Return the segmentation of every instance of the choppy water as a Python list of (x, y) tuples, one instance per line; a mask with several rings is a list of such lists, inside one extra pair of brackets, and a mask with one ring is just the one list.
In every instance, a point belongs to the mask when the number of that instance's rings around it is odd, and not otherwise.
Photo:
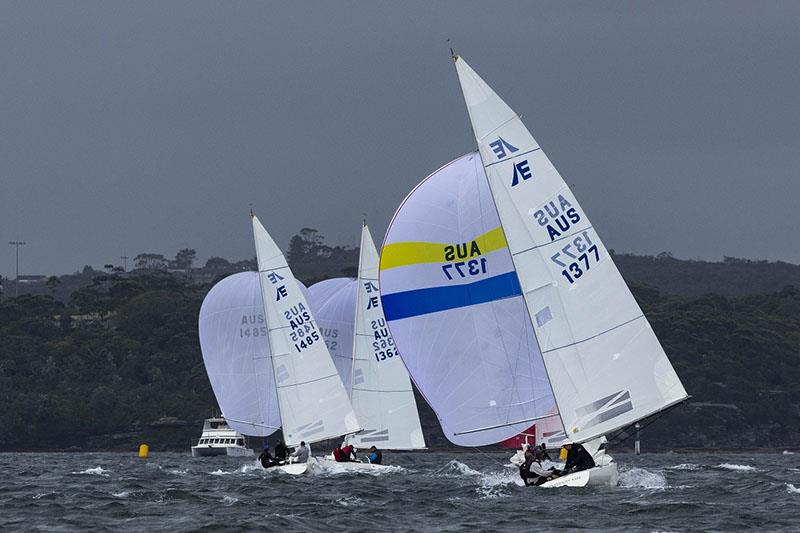
[(70, 454), (0, 454), (0, 531), (36, 529), (54, 531), (94, 528), (120, 531), (217, 529), (221, 528), (313, 531), (460, 530), (529, 530), (582, 529), (667, 531), (756, 529), (800, 531), (800, 454), (656, 454), (639, 456), (615, 454), (622, 475), (619, 487), (603, 489), (540, 489), (523, 487), (515, 470), (504, 466), (509, 453), (436, 453), (385, 453), (385, 459), (398, 467), (379, 475), (322, 469), (297, 477), (262, 470), (253, 460), (227, 457), (196, 459), (176, 453), (153, 453), (148, 460), (139, 460), (134, 454), (90, 453)]

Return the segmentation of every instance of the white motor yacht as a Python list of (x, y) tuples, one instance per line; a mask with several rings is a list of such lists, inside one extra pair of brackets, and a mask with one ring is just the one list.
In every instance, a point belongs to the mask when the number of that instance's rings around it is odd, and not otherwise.
[(254, 455), (254, 451), (247, 447), (244, 436), (229, 427), (227, 421), (223, 418), (211, 418), (205, 420), (201, 437), (196, 445), (191, 448), (193, 457), (201, 457), (221, 455), (234, 456), (241, 457)]

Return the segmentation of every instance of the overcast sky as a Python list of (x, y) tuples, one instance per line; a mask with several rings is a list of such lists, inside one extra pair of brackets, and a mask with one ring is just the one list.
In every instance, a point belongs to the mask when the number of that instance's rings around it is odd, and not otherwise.
[(172, 256), (179, 247), (195, 247), (201, 261), (214, 254), (235, 260), (255, 256), (247, 210), (251, 204), (281, 246), (303, 226), (318, 227), (331, 243), (356, 244), (363, 212), (379, 241), (396, 207), (421, 178), (475, 146), (447, 46), (446, 39), (519, 114), (572, 188), (610, 249), (647, 254), (669, 251), (682, 258), (720, 259), (729, 256), (800, 262), (800, 2), (379, 2), (0, 2), (0, 3), (0, 275), (14, 275), (13, 238), (28, 241), (21, 254), (22, 274), (71, 273), (86, 264), (98, 266), (146, 251)]

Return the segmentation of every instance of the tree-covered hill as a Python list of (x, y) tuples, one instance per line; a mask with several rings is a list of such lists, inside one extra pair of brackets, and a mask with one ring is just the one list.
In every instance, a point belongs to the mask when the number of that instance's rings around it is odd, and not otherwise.
[[(198, 343), (197, 318), (201, 302), (213, 282), (197, 282), (240, 270), (247, 265), (214, 258), (213, 270), (202, 276), (160, 269), (141, 269), (135, 273), (95, 272), (91, 281), (65, 295), (27, 294), (0, 303), (0, 450), (67, 449), (133, 449), (142, 440), (156, 448), (188, 449), (190, 440), (199, 435), (201, 421), (217, 407), (204, 369)], [(797, 447), (800, 436), (800, 292), (792, 286), (797, 265), (731, 261), (690, 265), (667, 257), (657, 258), (617, 255), (617, 261), (692, 398), (644, 429), (645, 448), (706, 447)], [(358, 250), (325, 247), (317, 236), (307, 232), (289, 248), (292, 267), (306, 284), (354, 269)], [(448, 446), (429, 407), (420, 404), (423, 425), (430, 447)], [(669, 286), (643, 285), (638, 278), (645, 274)], [(701, 279), (686, 280), (689, 272), (702, 272)], [(717, 291), (703, 290), (721, 283), (729, 281)]]
[(777, 292), (789, 284), (800, 288), (800, 265), (783, 262), (756, 261), (727, 257), (722, 262), (676, 259), (666, 252), (654, 257), (629, 254), (614, 255), (614, 260), (623, 276), (629, 284), (645, 284), (659, 289), (662, 293), (683, 296), (700, 296), (711, 293), (727, 296), (741, 296)]

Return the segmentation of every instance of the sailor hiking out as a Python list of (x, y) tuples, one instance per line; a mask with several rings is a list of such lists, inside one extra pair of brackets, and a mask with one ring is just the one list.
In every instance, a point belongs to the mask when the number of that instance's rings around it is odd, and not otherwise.
[(268, 444), (264, 444), (262, 452), (258, 458), (263, 468), (267, 469), (281, 464), (270, 452), (270, 448)]
[(562, 445), (567, 451), (566, 463), (562, 473), (564, 475), (596, 467), (595, 461), (590, 453), (579, 443), (574, 443), (570, 440), (565, 440)]
[(379, 451), (374, 445), (369, 448), (368, 462), (371, 464), (378, 464), (378, 465), (382, 464), (382, 453), (383, 452)]
[(306, 441), (301, 441), (300, 446), (290, 455), (294, 462), (304, 463), (308, 461), (310, 454), (309, 449), (305, 442)]

